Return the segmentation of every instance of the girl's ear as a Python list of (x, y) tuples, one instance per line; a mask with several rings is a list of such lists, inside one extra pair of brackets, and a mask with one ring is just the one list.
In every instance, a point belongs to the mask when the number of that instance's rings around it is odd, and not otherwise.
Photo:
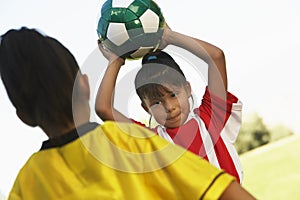
[(83, 77), (83, 81), (85, 94), (89, 100), (90, 96), (90, 88), (88, 76), (85, 74), (83, 74), (82, 77)]
[(81, 98), (83, 97), (87, 99), (90, 99), (90, 89), (88, 76), (85, 74), (80, 74), (80, 72), (79, 72), (76, 78), (75, 87), (76, 87), (75, 90), (76, 93), (74, 93), (76, 98)]
[(186, 91), (188, 96), (190, 97), (191, 95), (191, 86), (189, 82), (187, 80), (185, 87), (185, 91)]

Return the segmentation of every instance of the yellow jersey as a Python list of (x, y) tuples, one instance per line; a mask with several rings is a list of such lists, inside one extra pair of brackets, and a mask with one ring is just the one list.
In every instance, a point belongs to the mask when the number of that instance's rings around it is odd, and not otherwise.
[(138, 125), (132, 124), (112, 122), (105, 122), (104, 124), (88, 123), (69, 133), (64, 137), (55, 141), (50, 140), (44, 143), (42, 150), (33, 154), (20, 171), (8, 198), (10, 200), (80, 200), (112, 199), (117, 200), (135, 200), (186, 199), (190, 200), (197, 199), (218, 199), (223, 192), (235, 178), (214, 167), (205, 160), (179, 146), (168, 142), (149, 130)]

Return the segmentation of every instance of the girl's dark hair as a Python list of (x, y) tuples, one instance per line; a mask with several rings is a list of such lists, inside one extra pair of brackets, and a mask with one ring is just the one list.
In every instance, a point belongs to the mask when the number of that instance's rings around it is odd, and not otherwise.
[(142, 60), (142, 67), (138, 72), (135, 79), (135, 85), (136, 91), (141, 100), (142, 100), (148, 97), (157, 97), (161, 96), (163, 92), (170, 92), (170, 90), (163, 85), (170, 84), (178, 86), (184, 86), (186, 83), (186, 79), (184, 74), (177, 63), (175, 61), (169, 54), (161, 50), (157, 50), (157, 51), (149, 53), (144, 56)]
[(75, 59), (68, 49), (63, 46), (60, 42), (53, 38), (41, 34), (36, 30), (23, 27), (18, 30), (12, 29), (5, 33), (1, 38), (0, 51), (0, 71), (1, 77), (9, 97), (12, 103), (18, 111), (23, 112), (38, 124), (44, 123), (62, 126), (68, 121), (73, 120), (72, 109), (72, 95), (73, 87), (79, 67)]

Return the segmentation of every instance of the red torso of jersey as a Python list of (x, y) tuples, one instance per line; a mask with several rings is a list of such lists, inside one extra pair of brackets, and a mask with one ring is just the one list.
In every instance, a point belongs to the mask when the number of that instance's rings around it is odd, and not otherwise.
[[(166, 139), (185, 148), (207, 160), (217, 167), (223, 169), (228, 173), (236, 177), (240, 183), (242, 179), (242, 170), (238, 155), (233, 144), (237, 138), (241, 123), (241, 114), (242, 104), (235, 96), (228, 92), (227, 97), (227, 102), (210, 93), (207, 87), (201, 104), (199, 108), (194, 109), (194, 112), (186, 123), (179, 127), (175, 128), (165, 128), (160, 125), (151, 130), (153, 130)], [(137, 123), (146, 126), (145, 125), (135, 121)]]

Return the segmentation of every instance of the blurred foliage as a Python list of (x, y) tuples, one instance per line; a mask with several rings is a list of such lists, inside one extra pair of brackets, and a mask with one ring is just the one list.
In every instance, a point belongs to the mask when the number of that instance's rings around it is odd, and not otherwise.
[(293, 131), (289, 129), (285, 126), (281, 124), (280, 124), (278, 125), (277, 125), (269, 129), (271, 133), (271, 141), (275, 141), (287, 136), (293, 135), (294, 134)]
[(254, 114), (249, 115), (247, 119), (243, 121), (235, 146), (239, 154), (241, 154), (248, 151), (271, 142), (282, 138), (293, 134), (293, 132), (283, 125), (279, 125), (272, 128), (268, 128), (263, 121), (263, 119), (256, 113), (252, 113)]

